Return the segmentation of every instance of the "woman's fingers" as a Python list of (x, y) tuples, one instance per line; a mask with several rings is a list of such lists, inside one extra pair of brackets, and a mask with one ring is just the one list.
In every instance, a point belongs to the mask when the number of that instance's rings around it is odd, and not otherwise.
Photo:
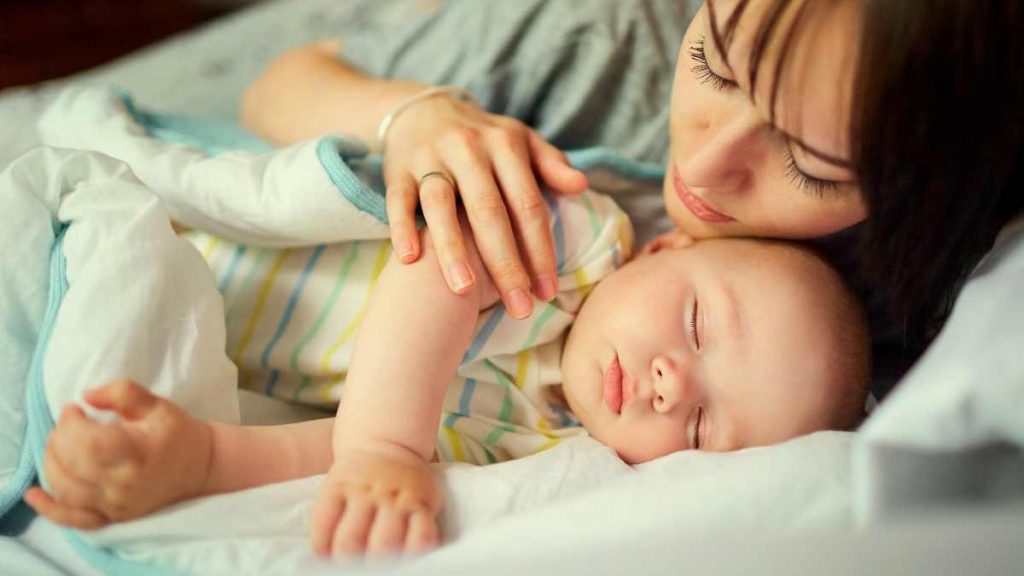
[(442, 172), (443, 168), (437, 172), (445, 175), (437, 175), (421, 179), (419, 183), (419, 198), (430, 236), (444, 275), (451, 290), (459, 295), (465, 293), (476, 281), (468, 260), (466, 248), (464, 244), (458, 219), (455, 191), (446, 172)]
[(519, 254), (518, 243), (506, 205), (506, 201), (497, 184), (490, 160), (481, 147), (483, 141), (461, 143), (450, 148), (454, 160), (451, 164), (455, 173), (468, 220), (472, 229), (477, 250), (510, 314), (515, 318), (526, 318), (532, 313), (533, 303), (530, 293), (530, 278)]
[[(419, 108), (420, 123), (406, 123), (402, 146), (391, 146), (386, 159), (387, 207), (392, 239), (398, 259), (406, 264), (417, 260), (424, 250), (415, 231), (416, 203), (421, 206), (448, 285), (455, 293), (463, 293), (475, 282), (458, 221), (458, 204), (461, 199), (481, 259), (511, 316), (525, 319), (534, 311), (532, 293), (546, 301), (557, 294), (557, 262), (547, 203), (541, 192), (546, 187), (558, 194), (580, 194), (587, 186), (586, 176), (569, 165), (565, 155), (519, 121), (439, 99), (432, 115), (426, 115), (425, 106)], [(435, 171), (445, 175), (425, 177)]]
[(582, 193), (588, 186), (586, 175), (570, 165), (566, 156), (563, 152), (546, 141), (533, 130), (529, 130), (527, 136), (531, 160), (538, 179), (558, 193), (572, 195)]
[(523, 257), (531, 275), (534, 293), (542, 300), (548, 301), (556, 295), (557, 263), (553, 237), (549, 222), (550, 215), (548, 206), (541, 194), (530, 165), (530, 158), (525, 136), (502, 139), (493, 145), (494, 171), (500, 185)]
[(386, 207), (392, 242), (395, 253), (401, 262), (408, 264), (417, 260), (420, 254), (419, 237), (416, 226), (416, 210), (419, 203), (419, 197), (416, 183), (411, 176), (406, 173), (398, 173), (389, 178), (386, 196)]

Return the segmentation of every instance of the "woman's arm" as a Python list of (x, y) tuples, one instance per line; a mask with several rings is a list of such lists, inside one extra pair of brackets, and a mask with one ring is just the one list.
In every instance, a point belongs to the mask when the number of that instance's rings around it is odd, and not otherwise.
[(287, 144), (320, 136), (327, 133), (341, 133), (353, 135), (369, 143), (375, 142), (378, 124), (400, 102), (425, 89), (427, 85), (411, 81), (372, 78), (346, 65), (337, 55), (342, 40), (335, 39), (295, 48), (276, 58), (243, 94), (240, 111), (242, 123), (256, 134), (274, 143)]

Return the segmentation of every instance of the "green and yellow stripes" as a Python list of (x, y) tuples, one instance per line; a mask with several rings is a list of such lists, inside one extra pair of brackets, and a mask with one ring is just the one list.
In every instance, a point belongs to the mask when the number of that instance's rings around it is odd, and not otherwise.
[[(389, 243), (382, 242), (377, 252), (366, 293), (359, 307), (347, 325), (335, 340), (326, 350), (321, 359), (321, 371), (329, 374), (332, 358), (338, 350), (352, 339), (365, 313), (373, 287), (378, 279), (391, 253)], [(325, 386), (322, 391), (321, 398), (324, 402), (329, 402), (334, 388)]]
[(235, 351), (233, 357), (236, 364), (240, 366), (242, 357), (248, 346), (265, 307), (272, 288), (285, 262), (291, 254), (291, 250), (286, 249), (280, 252), (275, 259), (270, 270), (264, 278), (259, 290), (256, 302)]

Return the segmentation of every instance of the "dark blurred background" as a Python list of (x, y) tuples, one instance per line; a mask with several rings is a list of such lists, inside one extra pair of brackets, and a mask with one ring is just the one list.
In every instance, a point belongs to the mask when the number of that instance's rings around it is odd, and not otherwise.
[(63, 76), (101, 64), (136, 49), (258, 0), (0, 0), (0, 88), (32, 83)]

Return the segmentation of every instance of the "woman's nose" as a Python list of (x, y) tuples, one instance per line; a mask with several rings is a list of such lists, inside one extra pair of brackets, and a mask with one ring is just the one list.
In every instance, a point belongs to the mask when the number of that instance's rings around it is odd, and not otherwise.
[(652, 403), (655, 410), (662, 413), (671, 412), (675, 407), (688, 401), (689, 389), (686, 375), (679, 365), (668, 356), (660, 355), (651, 360), (651, 374), (653, 385), (653, 394)]
[(759, 161), (764, 143), (763, 132), (768, 126), (754, 108), (746, 110), (732, 114), (718, 121), (708, 122), (705, 128), (691, 136), (691, 144), (686, 151), (687, 156), (680, 166), (681, 175), (688, 186), (696, 188), (704, 188), (719, 192), (739, 191), (746, 185), (753, 172), (754, 163)]

